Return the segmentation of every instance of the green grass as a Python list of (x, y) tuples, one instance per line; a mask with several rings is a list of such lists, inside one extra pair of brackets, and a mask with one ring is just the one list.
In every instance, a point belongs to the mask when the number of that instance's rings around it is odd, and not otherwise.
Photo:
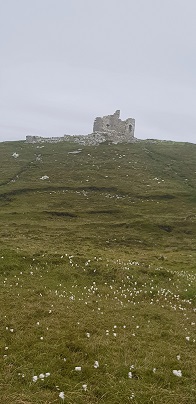
[[(0, 403), (32, 404), (64, 403), (58, 393), (64, 392), (66, 404), (127, 403), (145, 404), (149, 403), (180, 404), (195, 403), (195, 290), (196, 188), (196, 146), (187, 143), (159, 142), (143, 142), (127, 145), (102, 145), (95, 147), (84, 147), (69, 143), (39, 145), (22, 142), (9, 142), (0, 144), (0, 283), (1, 330), (0, 353), (1, 376), (0, 381)], [(33, 383), (33, 377), (47, 372), (51, 374)], [(182, 370), (182, 377), (175, 376), (172, 370)], [(83, 149), (77, 154), (69, 153), (79, 148)], [(99, 368), (94, 368), (95, 360), (99, 362)], [(19, 154), (18, 159), (11, 156), (15, 152)], [(75, 366), (81, 366), (81, 371), (76, 371)], [(132, 378), (127, 377), (131, 370)], [(87, 383), (87, 392), (83, 387)], [(41, 180), (46, 175), (50, 178)]]

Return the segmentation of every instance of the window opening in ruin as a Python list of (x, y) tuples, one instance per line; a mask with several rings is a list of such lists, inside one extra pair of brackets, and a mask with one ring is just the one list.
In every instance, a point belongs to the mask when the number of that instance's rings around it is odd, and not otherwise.
[(132, 131), (132, 125), (130, 123), (129, 127), (129, 131)]
[(110, 125), (108, 124), (106, 124), (106, 125), (108, 129)]

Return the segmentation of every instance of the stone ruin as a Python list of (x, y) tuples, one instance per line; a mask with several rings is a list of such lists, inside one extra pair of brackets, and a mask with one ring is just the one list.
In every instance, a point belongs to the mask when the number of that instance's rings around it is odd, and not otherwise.
[(124, 142), (130, 142), (130, 139), (134, 139), (135, 120), (131, 118), (126, 119), (128, 120), (122, 121), (120, 118), (120, 110), (118, 110), (112, 115), (110, 115), (102, 117), (97, 117), (94, 122), (93, 131), (93, 133), (104, 133), (109, 136), (107, 137), (110, 139), (114, 141), (115, 141), (115, 139), (119, 142), (122, 138)]
[(135, 141), (134, 135), (135, 125), (135, 121), (133, 118), (129, 118), (124, 121), (120, 120), (120, 110), (117, 110), (113, 115), (109, 115), (101, 117), (97, 117), (94, 122), (93, 129), (93, 133), (86, 135), (65, 135), (62, 137), (55, 137), (47, 138), (39, 136), (34, 136), (30, 135), (26, 136), (26, 143), (43, 143), (45, 142), (54, 143), (65, 141), (73, 142), (84, 145), (97, 145), (104, 142), (116, 144), (119, 143), (131, 143)]

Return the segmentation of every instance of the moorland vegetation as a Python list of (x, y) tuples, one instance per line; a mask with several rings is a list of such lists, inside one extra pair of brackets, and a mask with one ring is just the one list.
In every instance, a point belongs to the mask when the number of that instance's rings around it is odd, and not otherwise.
[(22, 141), (0, 143), (0, 296), (1, 318), (0, 364), (1, 368), (0, 393), (0, 402), (7, 404), (47, 404), (51, 403), (88, 404), (104, 403), (109, 404), (129, 403), (194, 404), (196, 395), (195, 378), (195, 353), (196, 341), (195, 330), (196, 248), (196, 145), (185, 143), (143, 141), (132, 144), (88, 146), (82, 147), (72, 143), (42, 144), (28, 144)]

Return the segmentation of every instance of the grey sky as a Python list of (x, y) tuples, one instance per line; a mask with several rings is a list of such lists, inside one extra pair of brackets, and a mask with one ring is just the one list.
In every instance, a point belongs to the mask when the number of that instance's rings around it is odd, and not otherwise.
[(9, 140), (24, 139), (26, 134), (32, 134), (46, 136), (60, 136), (64, 134), (86, 134), (91, 132), (94, 117), (113, 113), (117, 109), (121, 109), (121, 119), (132, 117), (136, 119), (136, 138), (150, 138), (169, 139), (196, 143), (196, 25), (195, 21), (196, 11), (196, 0), (35, 0), (0, 0), (0, 141)]

